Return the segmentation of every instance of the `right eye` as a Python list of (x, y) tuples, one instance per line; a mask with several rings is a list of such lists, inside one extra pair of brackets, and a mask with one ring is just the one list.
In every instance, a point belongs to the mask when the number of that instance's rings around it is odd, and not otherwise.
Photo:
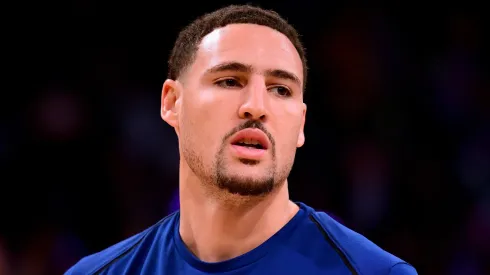
[(240, 82), (236, 79), (232, 78), (225, 78), (227, 79), (222, 79), (215, 82), (215, 86), (216, 85), (223, 88), (234, 88), (241, 87), (241, 86)]

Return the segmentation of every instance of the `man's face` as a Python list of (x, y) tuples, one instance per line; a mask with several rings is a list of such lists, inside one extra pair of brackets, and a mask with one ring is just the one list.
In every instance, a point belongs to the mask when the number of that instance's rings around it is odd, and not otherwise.
[(204, 37), (196, 54), (195, 61), (184, 74), (182, 89), (177, 110), (178, 114), (177, 124), (181, 154), (193, 172), (206, 183), (214, 184), (232, 193), (248, 196), (265, 195), (286, 181), (292, 167), (297, 147), (303, 146), (304, 140), (303, 130), (306, 110), (302, 95), (303, 75), (302, 62), (295, 48), (286, 36), (268, 27), (250, 24), (234, 24), (215, 30)]

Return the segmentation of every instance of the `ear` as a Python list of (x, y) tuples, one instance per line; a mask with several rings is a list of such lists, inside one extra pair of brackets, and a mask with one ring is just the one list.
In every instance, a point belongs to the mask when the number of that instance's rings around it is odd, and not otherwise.
[(299, 148), (303, 146), (305, 142), (305, 138), (304, 129), (306, 116), (307, 106), (304, 102), (303, 104), (303, 108), (301, 124), (299, 133), (298, 138), (297, 144), (297, 148)]
[(178, 118), (180, 106), (180, 98), (182, 86), (179, 82), (171, 79), (167, 79), (164, 83), (162, 88), (161, 101), (161, 118), (165, 121), (171, 126), (178, 132)]

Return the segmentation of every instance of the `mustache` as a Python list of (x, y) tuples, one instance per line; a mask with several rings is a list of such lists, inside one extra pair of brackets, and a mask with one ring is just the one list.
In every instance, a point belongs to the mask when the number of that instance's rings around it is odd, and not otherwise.
[(270, 133), (266, 128), (262, 122), (255, 120), (248, 120), (233, 129), (227, 134), (223, 140), (224, 143), (228, 138), (229, 138), (238, 132), (247, 128), (258, 129), (265, 133), (265, 134), (271, 142), (272, 148), (275, 148), (275, 143), (274, 139)]

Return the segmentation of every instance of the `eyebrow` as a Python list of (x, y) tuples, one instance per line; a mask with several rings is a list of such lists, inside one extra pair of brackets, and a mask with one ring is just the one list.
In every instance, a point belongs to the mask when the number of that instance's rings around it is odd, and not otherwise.
[[(238, 62), (224, 62), (226, 63), (221, 63), (214, 66), (205, 71), (208, 74), (212, 74), (222, 72), (233, 72), (252, 73), (254, 70), (251, 65), (245, 64)], [(298, 76), (291, 72), (285, 70), (277, 69), (269, 69), (264, 72), (265, 76), (288, 80), (292, 81), (299, 86), (302, 85), (300, 80)]]

